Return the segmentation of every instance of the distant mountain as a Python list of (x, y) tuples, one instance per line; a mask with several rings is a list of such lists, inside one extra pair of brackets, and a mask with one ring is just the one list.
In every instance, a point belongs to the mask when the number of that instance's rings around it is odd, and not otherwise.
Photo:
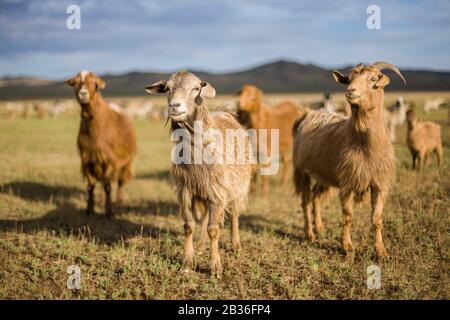
[[(304, 92), (342, 91), (343, 87), (336, 83), (331, 76), (331, 70), (312, 65), (286, 61), (277, 61), (243, 71), (221, 74), (214, 74), (203, 72), (194, 72), (201, 78), (212, 83), (218, 92), (222, 94), (236, 92), (246, 83), (257, 85), (267, 92), (275, 93)], [(72, 91), (61, 82), (53, 82), (45, 79), (27, 78), (10, 78), (0, 78), (0, 100), (15, 99), (50, 98), (73, 97)], [(112, 75), (108, 74), (102, 75), (107, 85), (104, 91), (105, 96), (145, 96), (144, 86), (169, 77), (170, 73), (138, 72), (131, 72), (120, 75)], [(450, 72), (444, 72), (420, 70), (401, 70), (407, 81), (407, 85), (403, 85), (397, 76), (390, 71), (385, 71), (391, 78), (390, 91), (439, 91), (450, 90)], [(349, 70), (345, 67), (340, 70)]]
[(30, 77), (2, 77), (4, 78), (0, 78), (0, 87), (9, 87), (26, 86), (30, 87), (34, 86), (38, 86), (49, 85), (53, 83), (53, 81), (38, 78)]

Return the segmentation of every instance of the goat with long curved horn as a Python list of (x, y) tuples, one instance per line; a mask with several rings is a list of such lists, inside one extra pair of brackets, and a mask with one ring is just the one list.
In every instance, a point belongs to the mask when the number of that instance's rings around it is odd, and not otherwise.
[(380, 62), (376, 62), (368, 66), (374, 68), (375, 68), (381, 71), (381, 70), (385, 69), (389, 69), (396, 73), (403, 81), (406, 85), (406, 81), (405, 79), (399, 70), (396, 66), (390, 63), (382, 61), (378, 61)]

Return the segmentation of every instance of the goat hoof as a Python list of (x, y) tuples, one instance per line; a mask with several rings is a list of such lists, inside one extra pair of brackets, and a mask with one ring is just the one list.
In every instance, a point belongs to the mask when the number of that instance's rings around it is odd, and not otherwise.
[(324, 230), (324, 226), (321, 224), (317, 225), (316, 226), (316, 234), (320, 236), (321, 235), (322, 235)]
[(383, 259), (388, 258), (388, 255), (386, 250), (383, 244), (383, 246), (376, 247), (377, 257)]
[(192, 271), (193, 263), (191, 259), (185, 259), (183, 263), (183, 265), (181, 269), (181, 272), (184, 273), (190, 273), (188, 272)]
[(203, 255), (206, 251), (206, 247), (205, 243), (201, 243), (198, 245), (197, 254), (199, 255)]
[(222, 267), (220, 262), (216, 262), (211, 265), (211, 277), (216, 277), (217, 279), (221, 279), (222, 277), (222, 271), (223, 273)]
[(180, 271), (180, 272), (182, 275), (186, 275), (190, 274), (192, 270), (188, 268), (182, 268)]
[(237, 244), (232, 244), (232, 251), (236, 253), (237, 253), (241, 250), (241, 246), (240, 243), (235, 243)]
[(343, 245), (343, 249), (346, 255), (350, 254), (352, 251), (353, 253), (354, 248), (351, 242), (344, 242)]
[(311, 242), (312, 242), (316, 241), (316, 237), (314, 233), (312, 232), (308, 232), (306, 235), (306, 239)]

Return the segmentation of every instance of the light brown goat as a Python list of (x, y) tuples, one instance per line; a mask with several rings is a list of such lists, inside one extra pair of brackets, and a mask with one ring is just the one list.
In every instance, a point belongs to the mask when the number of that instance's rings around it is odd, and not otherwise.
[(416, 116), (415, 111), (412, 109), (407, 111), (407, 144), (412, 156), (412, 169), (421, 170), (426, 165), (426, 161), (429, 154), (434, 152), (436, 155), (438, 167), (442, 164), (443, 158), (443, 148), (441, 138), (441, 128), (438, 124), (428, 121), (422, 121)]
[[(192, 270), (194, 249), (193, 244), (193, 237), (196, 220), (202, 220), (201, 238), (199, 247), (202, 251), (208, 234), (211, 242), (211, 257), (210, 262), (211, 274), (220, 278), (222, 274), (222, 266), (219, 251), (219, 238), (220, 226), (223, 222), (225, 213), (231, 214), (232, 248), (237, 251), (240, 247), (238, 218), (245, 205), (249, 189), (252, 169), (251, 160), (251, 148), (249, 138), (240, 125), (232, 115), (224, 112), (209, 113), (204, 99), (215, 97), (215, 90), (209, 83), (202, 81), (193, 74), (186, 71), (181, 71), (171, 76), (168, 81), (162, 80), (145, 88), (148, 93), (166, 93), (168, 101), (168, 111), (172, 126), (172, 134), (177, 143), (182, 145), (184, 149), (179, 152), (174, 152), (177, 156), (181, 154), (187, 157), (182, 161), (176, 161), (172, 157), (172, 174), (177, 190), (181, 213), (184, 221), (185, 243), (183, 271), (187, 272)], [(192, 159), (197, 151), (203, 152), (212, 146), (220, 148), (226, 153), (232, 147), (235, 157), (240, 146), (244, 148), (244, 162), (206, 162), (204, 158), (200, 163)], [(235, 136), (231, 142), (223, 138), (222, 142), (206, 134), (210, 130), (215, 130), (224, 138), (229, 131), (241, 130), (244, 135), (241, 141)], [(176, 138), (181, 133), (185, 135), (182, 139)], [(197, 125), (201, 125), (204, 131), (199, 131)], [(203, 142), (199, 144), (194, 142), (199, 138)]]
[[(275, 106), (269, 106), (263, 102), (263, 91), (252, 85), (244, 85), (240, 94), (238, 108), (238, 114), (240, 119), (246, 118), (247, 126), (256, 130), (264, 129), (268, 130), (267, 142), (266, 146), (261, 145), (258, 137), (256, 140), (257, 149), (259, 154), (264, 153), (270, 160), (273, 155), (271, 154), (272, 146), (270, 131), (272, 129), (279, 129), (279, 156), (283, 164), (282, 175), (282, 182), (285, 183), (288, 179), (288, 172), (292, 157), (292, 149), (293, 145), (292, 130), (295, 121), (302, 113), (299, 106), (289, 101), (285, 101)], [(268, 189), (268, 175), (262, 175), (262, 183), (263, 193), (267, 195)], [(257, 171), (254, 171), (254, 175), (252, 180), (252, 190), (256, 190), (256, 185)]]
[(105, 211), (108, 218), (113, 216), (111, 204), (111, 183), (118, 180), (117, 199), (119, 204), (121, 200), (122, 186), (132, 178), (132, 163), (136, 150), (136, 140), (134, 128), (129, 120), (123, 115), (111, 109), (103, 99), (99, 90), (105, 88), (105, 82), (92, 72), (82, 71), (74, 77), (64, 82), (74, 88), (76, 97), (81, 107), (81, 118), (77, 144), (81, 158), (82, 172), (88, 183), (87, 190), (88, 195), (86, 215), (94, 214), (94, 192), (96, 181), (100, 181), (103, 185), (105, 196)]
[[(316, 231), (320, 232), (322, 225), (320, 217), (320, 197), (334, 187), (339, 189), (343, 215), (342, 246), (346, 253), (353, 249), (350, 232), (353, 213), (352, 208), (352, 200), (361, 201), (366, 192), (371, 191), (372, 221), (375, 233), (375, 248), (378, 256), (382, 257), (387, 255), (382, 238), (382, 215), (384, 203), (390, 186), (395, 176), (395, 157), (393, 147), (383, 121), (383, 108), (384, 88), (390, 81), (388, 77), (379, 71), (388, 67), (403, 78), (399, 70), (391, 64), (379, 62), (368, 66), (357, 65), (347, 77), (336, 71), (332, 72), (336, 81), (347, 85), (346, 98), (351, 107), (352, 114), (350, 118), (335, 116), (322, 112), (310, 111), (296, 123), (294, 131), (294, 180), (297, 193), (302, 195), (302, 204), (305, 220), (305, 232), (308, 240), (315, 240), (315, 235), (312, 226), (311, 216), (313, 205), (316, 217)], [(311, 186), (312, 178), (317, 182), (312, 193)]]

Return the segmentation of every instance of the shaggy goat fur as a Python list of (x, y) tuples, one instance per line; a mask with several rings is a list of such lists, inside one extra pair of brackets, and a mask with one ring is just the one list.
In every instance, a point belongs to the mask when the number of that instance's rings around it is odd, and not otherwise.
[[(185, 249), (183, 271), (189, 272), (193, 266), (193, 236), (196, 220), (203, 220), (201, 233), (200, 250), (204, 250), (206, 238), (208, 234), (211, 242), (211, 258), (210, 262), (211, 274), (221, 278), (222, 268), (219, 250), (219, 231), (227, 212), (231, 217), (232, 248), (238, 250), (240, 246), (238, 220), (240, 212), (244, 209), (249, 191), (252, 167), (251, 162), (251, 147), (248, 135), (242, 131), (244, 137), (244, 158), (244, 163), (226, 163), (213, 162), (208, 164), (204, 160), (199, 164), (187, 163), (172, 163), (172, 177), (176, 187), (182, 216), (184, 221), (185, 241)], [(191, 158), (195, 153), (195, 148), (199, 148), (201, 153), (210, 145), (219, 147), (217, 139), (205, 133), (212, 128), (221, 135), (223, 153), (227, 153), (227, 148), (233, 147), (235, 159), (238, 153), (238, 138), (234, 136), (232, 142), (226, 143), (226, 134), (227, 130), (244, 130), (232, 115), (225, 112), (217, 112), (210, 114), (203, 99), (215, 97), (215, 90), (209, 83), (202, 81), (192, 74), (186, 71), (181, 71), (171, 76), (169, 81), (161, 81), (145, 88), (150, 93), (166, 93), (168, 97), (169, 113), (173, 134), (178, 130), (185, 130), (193, 139), (180, 141), (191, 151)], [(195, 144), (195, 134), (201, 134), (203, 144), (199, 145)], [(196, 131), (195, 123), (201, 123), (203, 127), (203, 133)]]
[[(285, 183), (288, 179), (288, 172), (292, 157), (292, 149), (293, 145), (292, 130), (295, 120), (302, 115), (302, 108), (290, 101), (285, 101), (275, 106), (269, 106), (263, 102), (263, 91), (252, 85), (244, 85), (240, 93), (238, 109), (238, 115), (240, 120), (248, 127), (256, 130), (265, 129), (268, 131), (267, 142), (266, 146), (261, 145), (257, 137), (255, 148), (260, 155), (260, 158), (263, 152), (270, 159), (272, 158), (271, 151), (271, 143), (272, 145), (270, 129), (279, 129), (279, 156), (283, 164), (282, 175), (282, 182)], [(268, 189), (268, 175), (262, 175), (262, 183), (263, 193), (267, 195)], [(257, 170), (253, 171), (252, 190), (256, 189)]]
[(78, 101), (81, 107), (81, 118), (77, 144), (80, 153), (83, 176), (87, 179), (88, 186), (87, 188), (88, 196), (86, 213), (91, 215), (94, 211), (94, 192), (96, 181), (102, 182), (106, 197), (105, 202), (105, 211), (108, 218), (113, 216), (111, 205), (111, 183), (118, 181), (117, 202), (121, 202), (122, 186), (132, 178), (132, 163), (136, 150), (136, 140), (134, 128), (129, 120), (123, 115), (111, 109), (101, 96), (99, 90), (105, 87), (104, 81), (93, 73), (84, 71), (64, 83), (73, 87)]
[(428, 155), (433, 152), (436, 154), (438, 167), (442, 164), (443, 158), (443, 148), (441, 138), (441, 126), (430, 121), (421, 121), (416, 115), (414, 110), (408, 110), (407, 115), (407, 144), (412, 156), (412, 169), (421, 170), (426, 164)]
[[(357, 65), (347, 77), (336, 71), (332, 74), (338, 82), (348, 85), (346, 97), (351, 106), (352, 114), (350, 118), (310, 110), (302, 119), (297, 121), (294, 131), (294, 180), (297, 194), (302, 194), (302, 206), (305, 218), (305, 232), (308, 240), (315, 240), (315, 235), (312, 227), (311, 212), (314, 205), (316, 230), (319, 234), (323, 226), (320, 217), (320, 197), (334, 188), (339, 188), (343, 214), (342, 246), (347, 253), (353, 248), (350, 235), (350, 229), (352, 218), (352, 200), (361, 201), (366, 193), (371, 192), (372, 208), (372, 221), (376, 236), (375, 245), (378, 256), (387, 256), (381, 234), (383, 205), (395, 175), (395, 159), (394, 150), (383, 121), (383, 106), (384, 88), (389, 82), (389, 78), (380, 72), (378, 68), (389, 67), (399, 72), (394, 66), (386, 63), (377, 63), (369, 66)], [(317, 182), (311, 191), (312, 178)]]

